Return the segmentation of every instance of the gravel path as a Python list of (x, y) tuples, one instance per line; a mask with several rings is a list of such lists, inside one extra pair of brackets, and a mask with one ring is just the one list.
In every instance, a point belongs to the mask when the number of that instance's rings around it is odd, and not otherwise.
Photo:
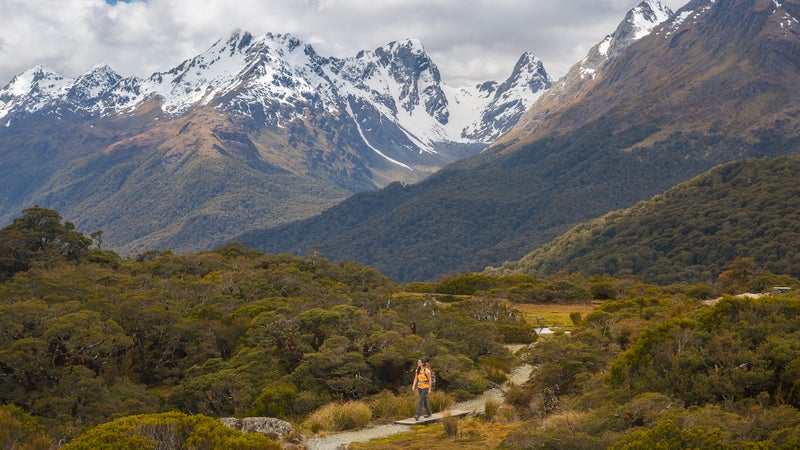
[[(390, 424), (382, 425), (360, 430), (333, 434), (318, 438), (308, 439), (307, 444), (309, 450), (335, 450), (339, 448), (345, 448), (350, 442), (361, 442), (384, 437), (407, 431), (412, 427), (403, 425)], [(477, 398), (455, 404), (451, 408), (471, 411), (475, 413), (482, 413), (487, 400), (492, 399), (502, 401), (504, 392), (499, 388), (494, 388), (485, 392)], [(527, 381), (533, 369), (530, 365), (525, 364), (515, 368), (509, 378), (509, 382), (516, 384), (521, 384)]]

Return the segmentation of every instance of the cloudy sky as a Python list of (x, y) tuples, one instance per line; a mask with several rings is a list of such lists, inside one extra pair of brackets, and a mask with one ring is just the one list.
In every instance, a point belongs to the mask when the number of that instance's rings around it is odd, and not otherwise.
[[(146, 77), (155, 72), (167, 70), (209, 48), (215, 41), (229, 37), (237, 29), (255, 34), (290, 33), (312, 45), (321, 56), (351, 57), (361, 49), (371, 50), (390, 42), (411, 37), (420, 38), (448, 85), (459, 86), (490, 80), (502, 81), (509, 75), (515, 62), (524, 51), (532, 51), (544, 61), (545, 67), (553, 78), (558, 79), (595, 44), (615, 29), (627, 12), (641, 0), (238, 0), (234, 2), (227, 0), (0, 0), (0, 88), (18, 74), (41, 63), (66, 77), (78, 76), (97, 64), (107, 64), (124, 76)], [(675, 11), (687, 0), (660, 0)]]

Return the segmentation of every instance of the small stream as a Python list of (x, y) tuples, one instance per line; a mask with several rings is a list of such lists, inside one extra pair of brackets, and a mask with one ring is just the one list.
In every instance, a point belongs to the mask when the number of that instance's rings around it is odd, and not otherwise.
[[(363, 442), (407, 431), (411, 428), (410, 426), (393, 424), (386, 424), (360, 430), (331, 434), (323, 437), (308, 439), (307, 444), (309, 450), (335, 450), (352, 442)], [(478, 397), (467, 401), (454, 404), (450, 409), (468, 410), (474, 414), (483, 413), (486, 401), (491, 399), (500, 401), (504, 400), (502, 387), (488, 390)], [(515, 368), (510, 374), (508, 383), (522, 384), (528, 380), (534, 368), (530, 365), (525, 364)]]

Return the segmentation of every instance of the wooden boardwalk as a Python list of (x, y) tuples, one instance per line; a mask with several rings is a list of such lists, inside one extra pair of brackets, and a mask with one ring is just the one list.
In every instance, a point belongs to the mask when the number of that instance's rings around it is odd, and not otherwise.
[(393, 423), (401, 425), (412, 425), (427, 424), (437, 422), (441, 420), (445, 414), (449, 413), (450, 416), (455, 417), (462, 417), (470, 414), (470, 411), (464, 410), (449, 410), (447, 411), (434, 413), (428, 418), (423, 417), (425, 416), (420, 416), (419, 420), (415, 420), (413, 417), (396, 421)]

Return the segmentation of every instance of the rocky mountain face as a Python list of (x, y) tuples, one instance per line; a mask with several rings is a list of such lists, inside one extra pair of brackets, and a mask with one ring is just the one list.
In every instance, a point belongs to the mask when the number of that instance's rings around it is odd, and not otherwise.
[(585, 58), (573, 65), (565, 76), (560, 79), (548, 90), (541, 97), (503, 138), (503, 143), (513, 140), (521, 134), (529, 133), (540, 128), (546, 128), (545, 122), (553, 110), (579, 99), (581, 95), (593, 86), (598, 79), (602, 78), (609, 65), (626, 47), (651, 33), (654, 28), (673, 17), (674, 13), (670, 8), (655, 0), (645, 0), (628, 12), (625, 18), (614, 32), (592, 47)]
[(798, 37), (798, 5), (796, 1), (722, 1), (696, 0), (689, 3), (674, 16), (631, 49), (622, 53), (607, 66), (604, 75), (579, 96), (564, 101), (547, 112), (547, 123), (542, 126), (533, 125), (538, 107), (533, 107), (529, 116), (521, 120), (520, 129), (502, 143), (513, 147), (515, 142), (522, 144), (547, 136), (568, 133), (590, 121), (614, 121), (614, 133), (623, 130), (627, 124), (647, 122), (658, 127), (660, 131), (648, 134), (646, 145), (663, 140), (674, 132), (735, 136), (750, 142), (760, 139), (765, 133), (797, 135), (795, 120), (786, 117), (793, 117), (796, 111), (797, 90), (790, 88), (796, 79), (798, 57), (792, 53)]
[(511, 126), (551, 83), (540, 60), (530, 54), (523, 55), (506, 81), (459, 89), (448, 86), (418, 40), (399, 41), (349, 58), (324, 57), (294, 36), (238, 32), (170, 70), (146, 78), (124, 77), (106, 66), (98, 66), (74, 79), (67, 79), (40, 65), (16, 77), (0, 91), (0, 222), (7, 222), (33, 203), (55, 209), (82, 228), (104, 229), (109, 245), (126, 253), (151, 248), (196, 250), (247, 229), (284, 223), (313, 215), (356, 192), (373, 190), (395, 181), (416, 182), (449, 163), (480, 151)]
[[(652, 29), (650, 33), (621, 48), (615, 57), (609, 40), (609, 60), (600, 65), (592, 80), (573, 88), (559, 88), (562, 101), (541, 97), (514, 131), (478, 155), (454, 163), (422, 182), (411, 186), (390, 186), (378, 192), (358, 195), (314, 218), (294, 224), (242, 235), (244, 243), (271, 251), (303, 249), (313, 245), (330, 258), (358, 260), (377, 267), (398, 280), (432, 279), (448, 273), (480, 270), (522, 257), (577, 224), (648, 198), (717, 165), (743, 158), (800, 154), (800, 0), (694, 0)], [(652, 2), (642, 3), (655, 13)], [(579, 76), (581, 64), (571, 74)]]

